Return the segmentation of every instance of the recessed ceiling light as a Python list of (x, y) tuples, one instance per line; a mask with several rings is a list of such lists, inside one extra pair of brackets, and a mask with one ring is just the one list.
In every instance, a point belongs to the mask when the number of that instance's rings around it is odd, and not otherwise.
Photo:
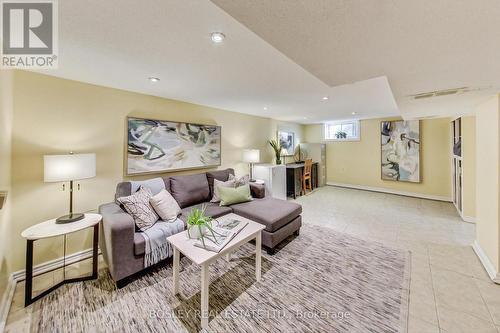
[(268, 110), (268, 108), (269, 107), (265, 106), (264, 105), (263, 110)]
[(215, 43), (222, 43), (224, 41), (225, 37), (225, 35), (223, 33), (219, 32), (214, 32), (209, 36), (211, 36), (211, 40)]
[(321, 98), (323, 99), (321, 100), (325, 101), (329, 99), (329, 97), (327, 96), (325, 96)]
[(356, 112), (352, 112), (352, 115), (356, 115)]
[(149, 77), (148, 80), (152, 82), (158, 82), (161, 80), (159, 78), (155, 77)]

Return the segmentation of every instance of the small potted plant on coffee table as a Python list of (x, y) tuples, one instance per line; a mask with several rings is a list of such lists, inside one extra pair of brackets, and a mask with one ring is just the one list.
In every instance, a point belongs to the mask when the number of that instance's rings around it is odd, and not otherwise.
[(215, 241), (215, 232), (212, 227), (212, 218), (205, 214), (207, 208), (207, 204), (203, 204), (200, 209), (198, 208), (193, 208), (189, 214), (187, 220), (187, 229), (188, 237), (192, 239), (200, 239), (204, 247), (205, 246), (205, 242), (204, 238), (207, 237), (207, 232), (208, 230)]

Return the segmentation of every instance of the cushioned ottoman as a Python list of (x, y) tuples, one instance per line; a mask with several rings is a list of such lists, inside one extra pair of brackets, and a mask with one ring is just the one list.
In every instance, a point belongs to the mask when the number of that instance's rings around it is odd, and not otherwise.
[(261, 199), (255, 199), (249, 202), (237, 204), (231, 206), (233, 212), (237, 214), (262, 224), (266, 227), (262, 232), (262, 244), (267, 247), (269, 253), (273, 253), (276, 245), (286, 238), (294, 233), (298, 235), (301, 225), (301, 217), (302, 207), (298, 204), (268, 197)]

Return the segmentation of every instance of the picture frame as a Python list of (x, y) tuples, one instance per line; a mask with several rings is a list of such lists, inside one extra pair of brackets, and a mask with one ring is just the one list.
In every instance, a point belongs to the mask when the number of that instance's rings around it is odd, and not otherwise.
[(295, 153), (295, 133), (291, 131), (282, 130), (278, 130), (278, 139), (280, 142), (283, 148), (282, 152), (286, 152), (281, 156), (293, 156)]
[(381, 180), (416, 183), (421, 183), (422, 179), (421, 174), (421, 145), (420, 120), (414, 120), (406, 121), (400, 120), (395, 120), (391, 121), (381, 121), (380, 125), (381, 135)]
[(201, 124), (137, 117), (127, 117), (125, 127), (125, 153), (124, 172), (126, 176), (130, 176), (165, 173), (178, 171), (211, 168), (215, 168), (221, 165), (222, 157), (222, 126)]

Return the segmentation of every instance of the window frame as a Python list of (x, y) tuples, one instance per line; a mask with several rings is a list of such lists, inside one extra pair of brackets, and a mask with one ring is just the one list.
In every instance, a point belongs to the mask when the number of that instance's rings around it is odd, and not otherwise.
[[(359, 141), (361, 140), (361, 136), (360, 121), (356, 119), (348, 119), (350, 120), (345, 120), (325, 123), (323, 127), (323, 139), (326, 141), (347, 142), (352, 141)], [(329, 126), (342, 125), (347, 125), (349, 124), (353, 124), (356, 132), (356, 136), (352, 137), (342, 138), (334, 138), (336, 137), (331, 138), (327, 137)]]

